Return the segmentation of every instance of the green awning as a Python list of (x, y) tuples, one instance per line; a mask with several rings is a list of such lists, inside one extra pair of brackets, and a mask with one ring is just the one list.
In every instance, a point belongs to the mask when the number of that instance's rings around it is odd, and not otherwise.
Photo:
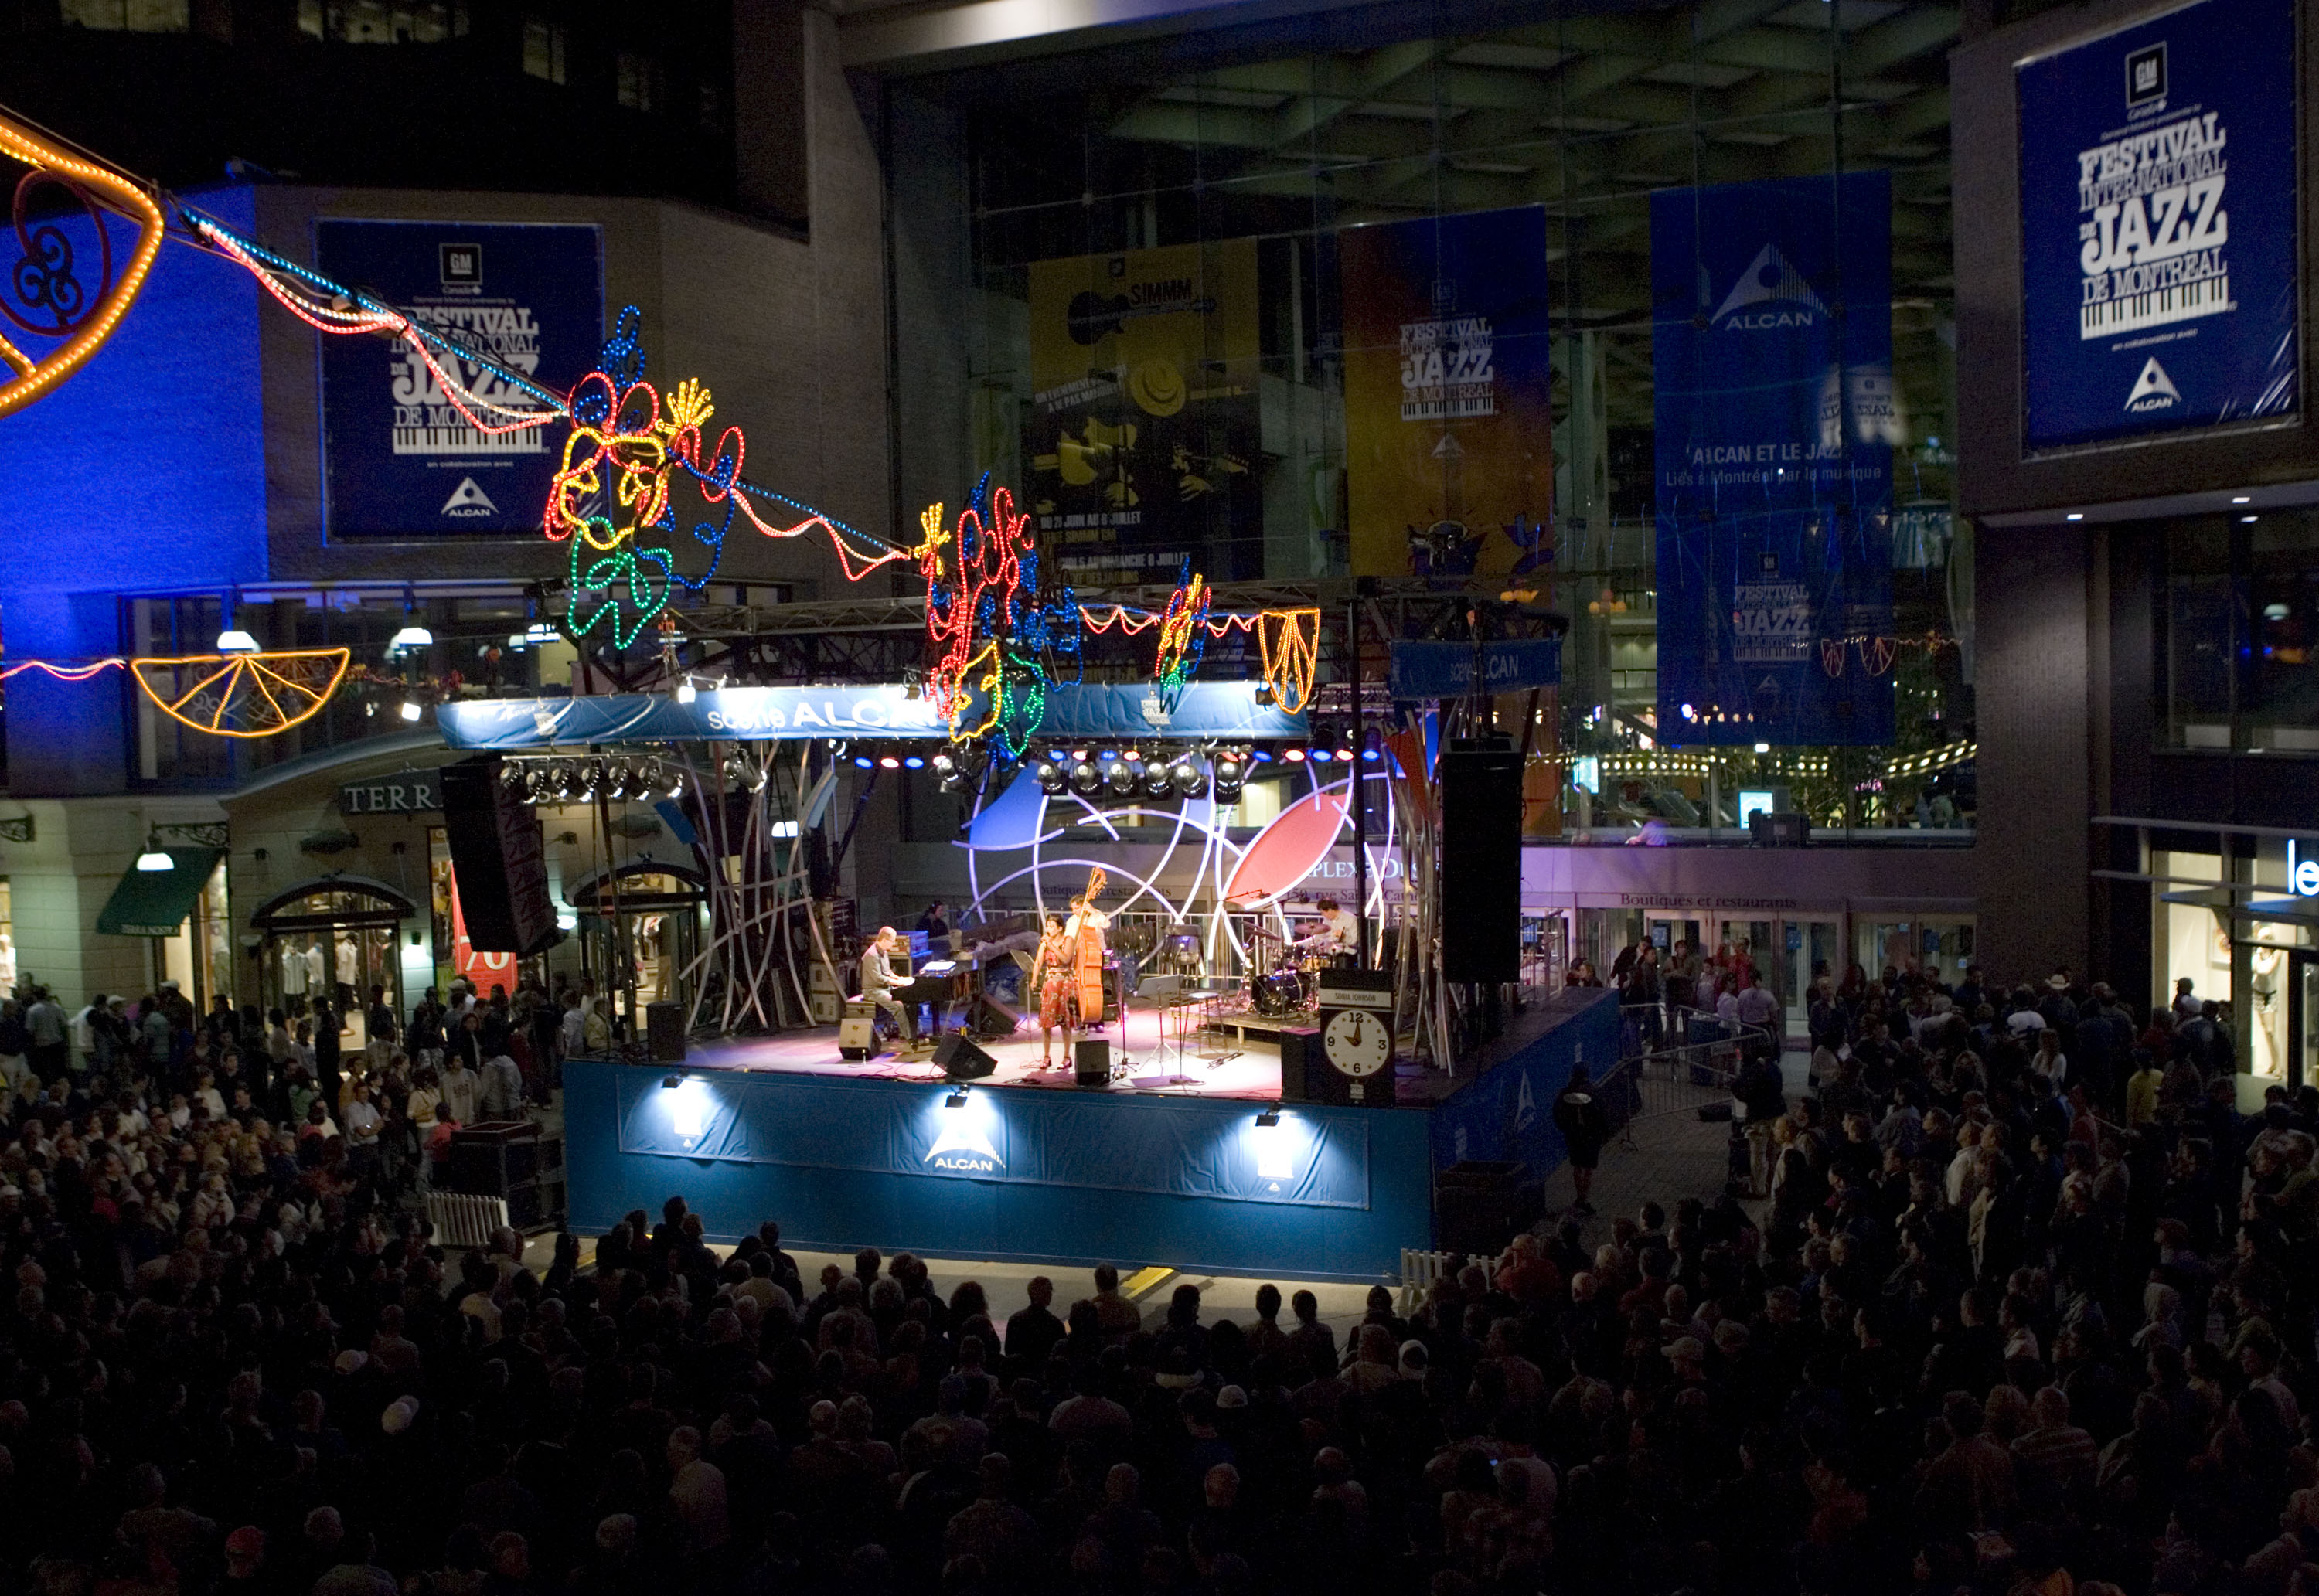
[(175, 934), (184, 924), (223, 854), (214, 848), (177, 848), (165, 850), (173, 862), (169, 870), (142, 870), (132, 864), (116, 887), (95, 923), (100, 933), (162, 938)]

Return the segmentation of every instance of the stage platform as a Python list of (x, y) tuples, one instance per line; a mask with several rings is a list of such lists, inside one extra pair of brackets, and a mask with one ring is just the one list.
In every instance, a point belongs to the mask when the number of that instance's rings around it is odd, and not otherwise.
[[(1130, 1010), (1124, 1034), (1115, 1021), (1094, 1034), (1111, 1045), (1115, 1093), (1156, 1092), (1256, 1102), (1277, 1101), (1282, 1094), (1277, 1032), (1281, 1022), (1231, 1015), (1235, 1029), (1245, 1020), (1255, 1034), (1195, 1031), (1179, 1041), (1174, 1018), (1168, 1019), (1164, 1039), (1157, 1011)], [(755, 1037), (691, 1042), (685, 1069), (932, 1083), (944, 1079), (929, 1047), (908, 1054), (889, 1050), (871, 1059), (852, 1061), (840, 1056), (836, 1027), (823, 1027)], [(1041, 1069), (1039, 1032), (1027, 1025), (1013, 1036), (976, 1043), (997, 1062), (980, 1086), (1080, 1091), (1069, 1059), (1058, 1032), (1053, 1050), (1059, 1068)]]
[[(930, 1061), (841, 1060), (830, 1030), (694, 1045), (681, 1066), (569, 1059), (564, 1074), (572, 1229), (599, 1235), (633, 1209), (656, 1215), (670, 1195), (684, 1195), (715, 1241), (735, 1240), (772, 1217), (796, 1247), (847, 1252), (864, 1244), (930, 1255), (1074, 1266), (1101, 1263), (1369, 1282), (1399, 1280), (1402, 1250), (1436, 1245), (1436, 1178), (1457, 1162), (1499, 1160), (1539, 1181), (1563, 1160), (1551, 1106), (1577, 1061), (1601, 1070), (1617, 1059), (1620, 1018), (1614, 993), (1546, 997), (1468, 1070), (1434, 1079), (1434, 1100), (1419, 1102), (1404, 1079), (1397, 1106), (1280, 1103), (1277, 1053), (1259, 1043), (1210, 1072), (1187, 1050), (1191, 1084), (1080, 1089), (1035, 1073), (1036, 1035), (998, 1042), (999, 1072), (958, 1091)], [(1132, 1037), (1138, 1058), (1156, 1042), (1156, 1021), (1134, 1015)], [(1139, 1062), (1130, 1079), (1160, 1071)]]

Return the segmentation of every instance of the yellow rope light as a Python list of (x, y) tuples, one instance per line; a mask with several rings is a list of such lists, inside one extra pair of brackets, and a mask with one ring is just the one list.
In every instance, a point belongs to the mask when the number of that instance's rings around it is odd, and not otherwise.
[(140, 290), (164, 239), (164, 218), (156, 202), (129, 179), (111, 170), (77, 158), (42, 140), (23, 125), (0, 113), (0, 151), (39, 171), (49, 172), (94, 194), (136, 221), (140, 230), (138, 246), (100, 306), (61, 346), (39, 359), (0, 337), (0, 359), (18, 374), (0, 388), (0, 417), (31, 403), (82, 366), (108, 338)]

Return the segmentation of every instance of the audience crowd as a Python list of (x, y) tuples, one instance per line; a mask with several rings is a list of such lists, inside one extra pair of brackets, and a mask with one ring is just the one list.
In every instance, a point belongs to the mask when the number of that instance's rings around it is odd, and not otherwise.
[[(2275, 1094), (2254, 1116), (2238, 1112), (2227, 1026), (2197, 1002), (2145, 1015), (2065, 972), (2023, 989), (1856, 971), (1815, 987), (1809, 1088), (1749, 1064), (1740, 1110), (1764, 1146), (1759, 1204), (1736, 1192), (1518, 1237), (1406, 1302), (1380, 1285), (1347, 1336), (1322, 1321), (1310, 1293), (1259, 1292), (1252, 1319), (1214, 1314), (1192, 1284), (1138, 1303), (1105, 1267), (1076, 1302), (1033, 1280), (1028, 1306), (1000, 1318), (973, 1281), (940, 1293), (920, 1259), (870, 1251), (804, 1277), (770, 1219), (668, 1205), (528, 1269), (519, 1237), (447, 1255), (424, 1223), (425, 1124), (467, 1117), (405, 1052), (470, 1003), (369, 1025), (375, 1057), (322, 1074), (235, 1014), (206, 1025), (158, 994), (97, 1046), (86, 1010), (57, 1029), (37, 996), (0, 1019), (0, 1265), (14, 1285), (0, 1318), (0, 1596), (782, 1596), (786, 1592), (1321, 1593), (2058, 1596), (2319, 1596), (2319, 1459), (2311, 1444), (2318, 1093)], [(371, 1068), (406, 1130), (404, 1162), (348, 1146)], [(496, 1037), (528, 1035), (531, 1096), (551, 1091), (557, 1035), (483, 1002)]]

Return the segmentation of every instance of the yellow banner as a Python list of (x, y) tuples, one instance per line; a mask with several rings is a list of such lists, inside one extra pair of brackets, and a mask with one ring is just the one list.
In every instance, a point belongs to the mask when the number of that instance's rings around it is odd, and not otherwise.
[(1172, 582), (1186, 562), (1214, 582), (1262, 576), (1257, 251), (1250, 239), (1035, 262), (1030, 267), (1030, 337), (1033, 394), (1023, 420), (1034, 521), (1060, 573), (1081, 587)]

